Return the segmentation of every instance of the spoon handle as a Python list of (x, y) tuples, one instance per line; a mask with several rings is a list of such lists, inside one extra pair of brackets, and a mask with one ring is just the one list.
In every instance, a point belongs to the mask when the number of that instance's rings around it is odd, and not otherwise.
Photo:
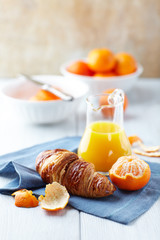
[(73, 101), (74, 99), (74, 97), (66, 93), (65, 93), (62, 91), (55, 88), (51, 85), (50, 84), (46, 84), (38, 80), (33, 78), (30, 76), (26, 74), (20, 74), (19, 77), (33, 82), (40, 85), (42, 89), (46, 90), (54, 94), (62, 99), (62, 100), (67, 101)]
[(74, 100), (73, 96), (67, 94), (51, 86), (47, 84), (43, 84), (41, 88), (44, 90), (46, 90), (54, 94), (62, 99), (62, 100), (67, 101), (73, 101)]

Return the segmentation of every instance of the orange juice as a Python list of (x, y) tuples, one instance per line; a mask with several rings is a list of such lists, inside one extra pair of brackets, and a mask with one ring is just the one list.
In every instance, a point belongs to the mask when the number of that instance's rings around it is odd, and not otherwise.
[(111, 122), (96, 122), (89, 124), (86, 129), (80, 143), (78, 151), (78, 155), (82, 157), (85, 160), (94, 164), (97, 171), (107, 172), (117, 160), (120, 157), (126, 155), (131, 155), (131, 147), (123, 128), (116, 124)]

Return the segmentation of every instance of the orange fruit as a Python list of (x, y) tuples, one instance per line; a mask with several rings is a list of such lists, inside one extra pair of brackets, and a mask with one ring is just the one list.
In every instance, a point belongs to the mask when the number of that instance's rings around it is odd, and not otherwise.
[(93, 75), (93, 71), (89, 68), (88, 64), (82, 61), (76, 61), (74, 62), (70, 65), (67, 67), (67, 71), (72, 73), (75, 74), (88, 76), (92, 76)]
[(56, 182), (51, 183), (53, 184), (47, 184), (46, 186), (45, 193), (45, 197), (41, 195), (39, 198), (39, 200), (41, 203), (41, 208), (50, 211), (56, 211), (65, 208), (69, 200), (69, 196), (70, 197), (65, 187)]
[[(114, 113), (114, 108), (104, 108), (103, 107), (102, 112), (105, 117), (112, 117)], [(106, 95), (107, 96), (103, 95), (105, 96), (101, 96), (100, 101), (100, 106), (104, 105), (108, 105), (108, 96)], [(125, 93), (124, 98), (124, 102), (123, 107), (124, 111), (125, 111), (128, 105), (128, 99)], [(107, 90), (102, 93), (110, 94), (116, 89), (107, 89)]]
[(130, 155), (132, 156), (124, 156), (119, 158), (109, 171), (109, 175), (111, 180), (118, 188), (129, 191), (136, 190), (143, 188), (149, 181), (151, 175), (151, 171), (149, 165), (144, 161), (140, 159), (136, 156), (134, 155)]
[(119, 75), (125, 75), (130, 74), (136, 71), (137, 69), (137, 63), (135, 59), (132, 55), (128, 54), (129, 53), (121, 52), (123, 53), (119, 53), (115, 55), (116, 63), (115, 68), (115, 72)]
[(36, 93), (37, 94), (29, 99), (32, 101), (45, 101), (56, 100), (60, 100), (60, 98), (52, 93), (46, 90), (41, 89)]
[(32, 195), (32, 191), (24, 189), (20, 190), (19, 190), (13, 193), (12, 196), (15, 196), (15, 205), (18, 207), (24, 207), (28, 208), (35, 207), (39, 205), (39, 202), (36, 197)]
[(118, 76), (113, 72), (108, 72), (106, 73), (96, 73), (95, 72), (94, 77), (113, 77)]
[(88, 57), (88, 64), (91, 69), (96, 72), (101, 73), (107, 72), (112, 70), (114, 68), (115, 64), (115, 57), (113, 53), (108, 49), (104, 49), (106, 48), (102, 49), (93, 49), (93, 50), (89, 52)]

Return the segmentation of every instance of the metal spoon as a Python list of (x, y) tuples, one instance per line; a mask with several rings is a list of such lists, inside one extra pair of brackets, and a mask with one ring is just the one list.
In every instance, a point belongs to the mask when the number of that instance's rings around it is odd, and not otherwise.
[(19, 78), (24, 78), (22, 79), (28, 80), (40, 85), (42, 89), (46, 90), (54, 94), (62, 99), (62, 100), (67, 101), (73, 101), (74, 99), (74, 97), (70, 95), (65, 93), (62, 91), (55, 88), (51, 85), (50, 84), (46, 84), (36, 79), (34, 79), (30, 76), (26, 74), (19, 74)]

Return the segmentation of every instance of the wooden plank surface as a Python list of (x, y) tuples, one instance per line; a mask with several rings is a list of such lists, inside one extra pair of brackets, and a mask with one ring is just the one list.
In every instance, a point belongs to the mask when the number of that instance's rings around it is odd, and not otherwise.
[[(145, 143), (152, 144), (160, 144), (160, 97), (159, 93), (160, 89), (160, 81), (149, 80), (147, 81), (140, 81), (134, 89), (132, 94), (128, 93), (129, 102), (129, 106), (126, 112), (124, 124), (126, 133), (128, 136), (133, 135), (138, 135), (143, 139)], [(159, 225), (160, 219), (160, 197), (157, 202), (144, 214), (139, 218), (132, 223), (127, 226), (104, 219), (93, 216), (82, 212), (80, 213), (81, 233), (81, 239), (85, 240), (92, 239), (108, 239), (113, 240), (118, 239), (129, 240), (127, 239), (134, 240), (144, 239), (147, 240), (156, 240), (160, 239), (160, 229)], [(85, 127), (85, 112), (83, 107), (78, 116), (79, 121), (78, 130), (78, 135), (82, 135)], [(160, 159), (155, 158), (154, 162), (159, 162), (160, 164)], [(145, 159), (149, 161), (149, 157)]]
[[(28, 209), (15, 207), (14, 202), (14, 198), (0, 194), (0, 240), (29, 240), (37, 239), (41, 240), (48, 239), (62, 240), (79, 239), (80, 234), (79, 229), (79, 211), (76, 210), (68, 206), (68, 207), (61, 211), (54, 213), (51, 212), (49, 213), (39, 207)], [(76, 136), (77, 126), (76, 115), (73, 114), (71, 118), (64, 121), (55, 125), (37, 125), (25, 124), (9, 114), (5, 109), (2, 102), (0, 100), (0, 109), (1, 113), (0, 122), (0, 155), (34, 145), (40, 143), (64, 137), (69, 136)], [(0, 187), (7, 183), (9, 180), (0, 177)], [(1, 86), (3, 83), (0, 82)]]
[(0, 206), (1, 211), (0, 218), (0, 240), (24, 240), (31, 239), (29, 240), (38, 239), (50, 239), (61, 240), (65, 239), (70, 240), (72, 235), (73, 239), (79, 239), (79, 212), (72, 208), (68, 207), (61, 211), (54, 213), (43, 210), (39, 207), (29, 209), (25, 208), (18, 208), (14, 206), (14, 199), (9, 196), (0, 195)]
[(1, 103), (0, 105), (0, 109), (3, 113), (0, 118), (0, 142), (2, 142), (2, 146), (4, 146), (0, 148), (0, 154), (4, 154), (5, 153), (10, 152), (37, 144), (52, 140), (57, 139), (68, 136), (76, 136), (77, 126), (76, 116), (77, 115), (73, 114), (71, 119), (68, 119), (55, 125), (39, 125), (25, 124), (17, 119), (16, 118), (12, 118), (9, 113), (5, 112), (4, 107)]
[[(22, 208), (18, 208), (14, 206), (14, 199), (9, 196), (5, 196), (0, 194), (0, 232), (1, 234), (0, 239), (2, 240), (39, 239), (49, 239), (52, 235), (54, 238), (52, 239), (61, 240), (66, 239), (70, 240), (71, 236), (75, 239), (79, 239), (79, 211), (76, 210), (70, 207), (68, 207), (63, 210), (56, 213), (48, 213), (40, 208), (40, 207), (28, 209)], [(0, 154), (10, 152), (39, 143), (71, 135), (75, 135), (75, 125), (76, 127), (75, 117), (73, 117), (71, 121), (65, 121), (65, 123), (54, 126), (43, 126), (23, 125), (22, 123), (14, 121), (10, 121), (4, 116), (4, 121), (0, 121), (0, 147)], [(7, 180), (1, 177), (0, 178), (0, 187), (7, 183)], [(4, 128), (7, 124), (8, 128)]]
[[(60, 212), (48, 214), (40, 208), (28, 209), (16, 208), (14, 205), (14, 199), (9, 196), (0, 195), (0, 207), (1, 211), (0, 216), (0, 239), (4, 240), (35, 239), (45, 239), (49, 238), (57, 240), (70, 239), (77, 240), (116, 239), (130, 240), (149, 239), (156, 240), (160, 239), (160, 230), (159, 226), (160, 218), (160, 199), (156, 202), (150, 210), (138, 219), (127, 226), (93, 216), (82, 212), (80, 213), (75, 209), (68, 207)], [(2, 154), (13, 151), (39, 143), (67, 136), (82, 135), (85, 127), (85, 121), (86, 117), (85, 110), (85, 104), (82, 104), (78, 114), (61, 123), (54, 125), (34, 125), (24, 124), (15, 119), (14, 120), (7, 116), (8, 113), (4, 113), (2, 104), (0, 104), (0, 109), (2, 114), (0, 118), (0, 154)], [(158, 92), (160, 88), (160, 84), (158, 81), (150, 80), (150, 82), (144, 81), (140, 81), (135, 88), (136, 94), (129, 94), (130, 105), (125, 117), (125, 127), (127, 135), (136, 134), (145, 139), (147, 143), (155, 141), (155, 144), (159, 144), (160, 140), (159, 132), (160, 134), (160, 98), (157, 97), (154, 101), (154, 94)], [(0, 177), (0, 185), (1, 187), (6, 180)], [(146, 101), (142, 101), (140, 105), (139, 103), (143, 93)], [(149, 89), (151, 94), (150, 95), (146, 95), (146, 91), (149, 94)], [(145, 91), (140, 90), (145, 86)]]
[(156, 240), (160, 239), (160, 229), (159, 225), (160, 217), (159, 211), (160, 213), (160, 199), (159, 199), (148, 212), (147, 212), (142, 216), (130, 224), (128, 225), (123, 225), (115, 222), (100, 218), (87, 214), (81, 212), (80, 214), (81, 228), (81, 239), (85, 240), (92, 239), (108, 239), (113, 240), (117, 239), (128, 240), (138, 240), (143, 239), (148, 240), (153, 239), (151, 240)]

